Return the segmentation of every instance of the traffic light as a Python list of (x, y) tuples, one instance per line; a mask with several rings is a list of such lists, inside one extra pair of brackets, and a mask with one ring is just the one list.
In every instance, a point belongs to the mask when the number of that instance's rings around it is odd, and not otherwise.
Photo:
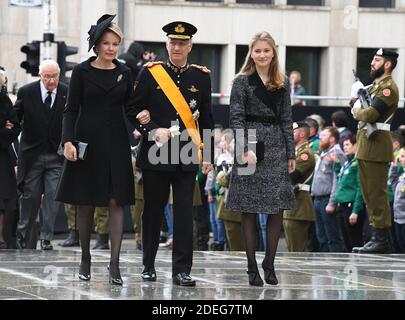
[(73, 69), (76, 64), (76, 63), (66, 61), (66, 57), (70, 55), (73, 55), (78, 53), (78, 47), (71, 46), (67, 46), (65, 42), (63, 41), (58, 41), (57, 44), (57, 61), (61, 70), (60, 75), (60, 77), (61, 81), (66, 82), (67, 78), (66, 77), (66, 72), (67, 72)]
[(39, 71), (40, 57), (40, 41), (34, 41), (32, 42), (27, 44), (21, 47), (21, 52), (25, 53), (27, 56), (26, 61), (23, 61), (20, 66), (24, 69), (25, 69), (27, 73), (31, 74), (33, 76), (38, 76)]

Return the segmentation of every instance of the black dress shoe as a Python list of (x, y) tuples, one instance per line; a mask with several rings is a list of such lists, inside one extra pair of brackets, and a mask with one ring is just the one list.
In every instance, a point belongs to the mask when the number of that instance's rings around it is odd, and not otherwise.
[(147, 269), (145, 268), (141, 274), (141, 278), (145, 281), (152, 281), (150, 282), (156, 281), (157, 278), (155, 269)]
[(262, 279), (258, 270), (257, 269), (255, 270), (247, 270), (247, 272), (249, 279), (249, 284), (252, 286), (263, 286), (264, 284), (263, 280)]
[(53, 247), (50, 241), (48, 240), (42, 240), (40, 241), (41, 247), (41, 249), (44, 250), (53, 250)]
[(184, 273), (178, 273), (177, 275), (173, 276), (173, 284), (181, 286), (195, 286), (196, 284), (195, 280), (193, 280), (190, 276), (183, 272)]

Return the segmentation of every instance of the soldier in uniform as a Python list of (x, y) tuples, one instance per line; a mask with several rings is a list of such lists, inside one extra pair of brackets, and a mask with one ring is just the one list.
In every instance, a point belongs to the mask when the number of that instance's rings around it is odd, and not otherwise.
[(299, 122), (293, 124), (294, 132), (294, 140), (296, 147), (296, 168), (294, 172), (290, 173), (290, 177), (295, 191), (297, 205), (295, 210), (288, 210), (284, 211), (284, 218), (283, 222), (288, 251), (291, 252), (305, 252), (310, 224), (315, 221), (315, 213), (310, 193), (310, 184), (315, 166), (315, 157), (310, 148), (308, 140), (310, 132), (308, 124), (303, 121)]
[[(202, 130), (207, 129), (213, 130), (213, 121), (211, 101), (211, 86), (210, 73), (207, 68), (188, 63), (188, 56), (192, 48), (192, 36), (197, 32), (197, 28), (186, 22), (176, 21), (163, 26), (168, 38), (166, 45), (169, 57), (166, 62), (150, 62), (142, 69), (135, 83), (135, 104), (137, 108), (146, 108), (150, 113), (151, 121), (148, 125), (155, 128), (149, 135), (144, 135), (137, 160), (138, 167), (142, 169), (144, 192), (144, 211), (142, 217), (143, 271), (141, 276), (144, 281), (156, 281), (155, 259), (159, 244), (159, 234), (165, 206), (172, 186), (173, 198), (174, 231), (172, 261), (172, 275), (174, 284), (182, 286), (195, 286), (195, 280), (190, 277), (193, 251), (193, 218), (192, 213), (194, 188), (200, 161), (199, 150), (204, 153), (202, 173), (207, 174), (211, 169), (208, 153), (212, 152), (213, 143), (201, 144)], [(185, 132), (192, 138), (184, 139)], [(182, 133), (181, 142), (178, 133)], [(192, 159), (186, 156), (191, 153)]]
[(352, 252), (365, 253), (387, 253), (391, 251), (389, 240), (389, 229), (391, 225), (390, 209), (387, 196), (387, 183), (389, 164), (393, 159), (392, 142), (390, 131), (390, 125), (398, 105), (399, 97), (398, 88), (391, 75), (397, 63), (398, 53), (385, 49), (377, 50), (371, 63), (371, 76), (374, 81), (366, 90), (370, 97), (362, 106), (360, 96), (362, 85), (358, 80), (352, 87), (351, 99), (352, 112), (354, 119), (365, 122), (367, 128), (375, 128), (374, 133), (364, 127), (360, 128), (357, 133), (357, 145), (356, 157), (359, 163), (360, 184), (363, 196), (369, 215), (372, 239), (362, 247), (354, 247)]

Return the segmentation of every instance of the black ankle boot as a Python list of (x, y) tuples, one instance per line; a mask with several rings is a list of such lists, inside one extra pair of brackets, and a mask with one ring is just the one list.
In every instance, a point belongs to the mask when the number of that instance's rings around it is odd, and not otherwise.
[(272, 285), (276, 285), (278, 284), (278, 280), (276, 276), (274, 268), (274, 264), (269, 265), (264, 262), (263, 260), (262, 265), (264, 272), (265, 283)]
[(255, 269), (248, 269), (247, 272), (249, 279), (249, 284), (252, 286), (263, 286), (264, 284), (259, 272), (257, 268)]

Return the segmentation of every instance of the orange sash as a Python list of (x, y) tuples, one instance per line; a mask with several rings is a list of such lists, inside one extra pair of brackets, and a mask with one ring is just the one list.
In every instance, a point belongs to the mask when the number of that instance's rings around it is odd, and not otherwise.
[(200, 153), (200, 161), (201, 159), (201, 151), (203, 147), (203, 142), (202, 144), (200, 133), (197, 127), (196, 122), (193, 118), (190, 108), (184, 97), (172, 79), (160, 63), (157, 65), (149, 66), (149, 70), (156, 81), (179, 115), (185, 126), (194, 144), (199, 145)]

